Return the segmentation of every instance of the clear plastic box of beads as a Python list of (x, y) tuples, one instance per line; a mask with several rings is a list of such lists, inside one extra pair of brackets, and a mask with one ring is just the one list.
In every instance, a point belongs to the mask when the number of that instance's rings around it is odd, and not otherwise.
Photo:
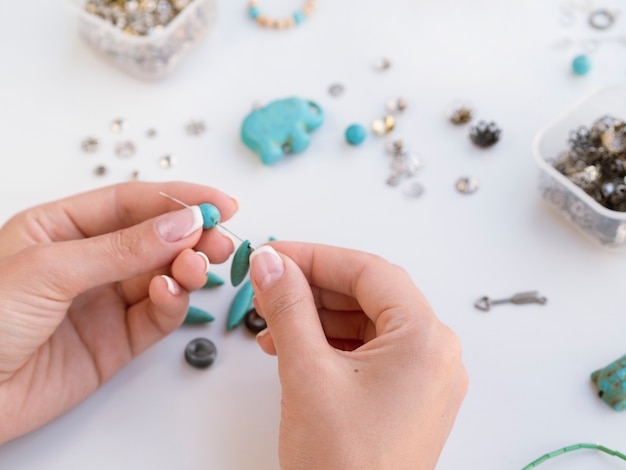
[(209, 32), (212, 27), (215, 15), (215, 0), (67, 0), (78, 18), (79, 35), (100, 54), (130, 74), (147, 79), (157, 79), (167, 74), (179, 61), (193, 45)]
[(559, 211), (578, 228), (602, 245), (614, 248), (626, 248), (626, 84), (605, 87), (587, 96), (537, 134), (533, 144), (533, 153), (541, 171), (539, 189), (544, 200)]

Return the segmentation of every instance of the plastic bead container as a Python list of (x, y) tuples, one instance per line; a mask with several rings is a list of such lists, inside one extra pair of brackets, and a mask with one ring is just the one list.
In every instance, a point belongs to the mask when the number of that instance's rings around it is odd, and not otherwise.
[(192, 0), (161, 30), (146, 36), (128, 34), (107, 21), (85, 10), (86, 0), (68, 0), (70, 7), (77, 15), (79, 22), (79, 33), (92, 47), (115, 64), (132, 75), (147, 79), (157, 79), (168, 73), (194, 44), (198, 42), (211, 29), (215, 15), (215, 0)]
[(610, 115), (622, 119), (626, 119), (626, 84), (605, 87), (593, 93), (580, 101), (560, 117), (540, 131), (535, 138), (533, 145), (533, 153), (541, 171), (539, 187), (543, 199), (561, 213), (583, 232), (604, 246), (625, 248), (626, 242), (626, 212), (619, 212), (608, 209), (596, 201), (583, 190), (554, 168), (553, 164), (559, 154), (568, 148), (568, 138), (571, 131), (583, 126), (589, 127), (598, 119), (606, 115)]

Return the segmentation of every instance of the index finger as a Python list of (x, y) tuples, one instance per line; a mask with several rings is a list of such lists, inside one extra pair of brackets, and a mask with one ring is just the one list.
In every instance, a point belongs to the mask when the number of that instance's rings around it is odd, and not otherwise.
[(324, 245), (290, 242), (272, 242), (271, 245), (278, 251), (283, 253), (296, 262), (312, 286), (344, 296), (353, 297), (359, 303), (365, 314), (375, 323), (377, 332), (388, 331), (404, 324), (409, 321), (433, 315), (431, 307), (405, 270), (373, 254), (349, 249)]
[(196, 205), (207, 202), (213, 204), (220, 210), (221, 220), (228, 220), (237, 210), (237, 201), (219, 190), (209, 187), (185, 182), (156, 183), (129, 182), (87, 192), (38, 207), (46, 211), (60, 210), (86, 238), (114, 231), (131, 226), (166, 212), (181, 208), (178, 204), (160, 195), (161, 191), (173, 196), (189, 205)]

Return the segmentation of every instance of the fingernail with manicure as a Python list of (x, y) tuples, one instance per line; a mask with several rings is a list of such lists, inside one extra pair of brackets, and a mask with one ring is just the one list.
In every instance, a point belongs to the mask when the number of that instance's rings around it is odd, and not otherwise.
[(175, 280), (170, 277), (166, 275), (162, 275), (161, 277), (166, 281), (168, 291), (173, 295), (178, 295), (180, 292), (180, 288), (178, 284)]
[(258, 248), (253, 251), (250, 257), (251, 268), (250, 273), (261, 289), (265, 289), (269, 287), (283, 275), (284, 271), (284, 265), (282, 260), (275, 250), (270, 246), (266, 245)]
[(205, 264), (205, 268), (204, 272), (205, 274), (209, 272), (210, 266), (210, 262), (206, 254), (200, 251), (196, 251), (195, 253), (204, 260)]
[(168, 213), (158, 218), (155, 224), (157, 232), (162, 239), (167, 242), (176, 242), (188, 236), (198, 230), (203, 226), (203, 219), (201, 211), (198, 206), (191, 206), (191, 207)]

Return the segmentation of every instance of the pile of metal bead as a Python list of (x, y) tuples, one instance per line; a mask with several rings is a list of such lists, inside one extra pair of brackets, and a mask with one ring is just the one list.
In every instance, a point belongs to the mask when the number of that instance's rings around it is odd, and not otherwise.
[(594, 122), (590, 128), (582, 126), (571, 132), (568, 143), (569, 149), (561, 153), (553, 164), (555, 168), (599, 203), (606, 208), (621, 212), (626, 212), (626, 124), (623, 120), (607, 115)]
[(88, 12), (97, 16), (112, 24), (122, 31), (131, 35), (144, 36), (153, 34), (162, 29), (175, 18), (177, 14), (189, 4), (191, 0), (88, 0), (85, 7)]

